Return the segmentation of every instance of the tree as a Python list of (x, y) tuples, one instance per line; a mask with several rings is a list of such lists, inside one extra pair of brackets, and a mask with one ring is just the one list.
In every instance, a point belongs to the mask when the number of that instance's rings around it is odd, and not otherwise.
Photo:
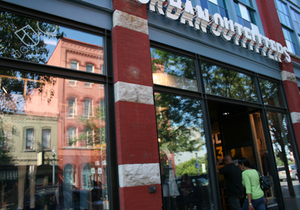
[(73, 140), (69, 139), (69, 143), (72, 144), (77, 142), (78, 141), (83, 141), (87, 144), (85, 145), (96, 148), (101, 148), (102, 155), (103, 154), (105, 154), (106, 150), (106, 133), (105, 119), (106, 121), (105, 112), (105, 107), (103, 106), (98, 106), (94, 108), (94, 113), (96, 114), (92, 117), (81, 116), (77, 118), (77, 120), (80, 124), (84, 126), (85, 130), (85, 132), (81, 133), (77, 138)]
[[(189, 160), (178, 164), (176, 166), (176, 175), (178, 176), (182, 176), (184, 174), (188, 174), (189, 176), (193, 176), (198, 175), (203, 173), (201, 166), (198, 170), (195, 165), (196, 163), (196, 158), (193, 158)], [(198, 157), (198, 162), (200, 166), (203, 164), (208, 165), (207, 157), (207, 153), (205, 156), (206, 157)], [(198, 172), (199, 169), (199, 174)]]
[[(49, 52), (47, 45), (44, 40), (50, 38), (61, 39), (65, 34), (59, 32), (59, 27), (51, 24), (7, 12), (0, 12), (0, 35), (1, 39), (0, 46), (0, 56), (3, 57), (32, 62), (37, 63), (46, 64)], [(5, 93), (8, 100), (16, 94), (22, 95), (25, 101), (28, 97), (30, 90), (36, 89), (42, 94), (45, 88), (45, 85), (50, 84), (54, 85), (56, 83), (56, 79), (50, 76), (24, 72), (21, 71), (1, 70), (1, 88), (5, 87)], [(49, 104), (54, 94), (53, 88), (50, 92), (48, 100)]]

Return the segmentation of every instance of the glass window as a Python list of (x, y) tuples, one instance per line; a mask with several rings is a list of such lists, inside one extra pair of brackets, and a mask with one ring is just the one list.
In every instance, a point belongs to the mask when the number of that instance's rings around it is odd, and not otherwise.
[(50, 149), (51, 147), (51, 129), (43, 129), (42, 132), (42, 147), (45, 149)]
[(84, 115), (85, 117), (89, 117), (93, 116), (93, 107), (92, 100), (88, 98), (86, 98), (84, 102)]
[(160, 155), (161, 172), (162, 180), (164, 209), (168, 209), (168, 206), (175, 206), (179, 209), (188, 209), (185, 199), (189, 199), (191, 204), (190, 209), (208, 209), (212, 206), (211, 187), (210, 183), (206, 141), (204, 134), (203, 118), (201, 104), (198, 100), (159, 93), (155, 93), (156, 116), (157, 120), (158, 136)]
[(283, 196), (284, 204), (286, 209), (299, 209), (300, 207), (299, 201), (297, 202), (300, 195), (299, 186), (298, 176), (298, 172), (295, 159), (294, 152), (296, 148), (291, 142), (291, 138), (289, 130), (287, 124), (287, 118), (285, 114), (274, 112), (267, 112), (268, 121), (269, 125), (270, 132), (276, 165), (277, 165), (278, 177), (280, 179), (280, 183)]
[(300, 34), (300, 13), (293, 9), (291, 10), (293, 21), (294, 19), (294, 25), (297, 33)]
[(195, 91), (199, 90), (196, 78), (195, 64), (194, 59), (189, 58), (184, 56), (178, 55), (172, 53), (157, 49), (151, 48), (152, 68), (152, 72), (153, 80), (154, 84), (156, 84), (184, 89)]
[(30, 128), (31, 129), (26, 129), (26, 149), (34, 149), (34, 129)]
[[(0, 162), (6, 165), (0, 165), (0, 173), (1, 185), (0, 194), (5, 196), (5, 204), (0, 202), (1, 208), (16, 209), (57, 209), (81, 209), (95, 209), (102, 208), (104, 202), (107, 210), (109, 202), (106, 167), (107, 157), (106, 146), (107, 140), (106, 136), (105, 95), (105, 85), (97, 84), (89, 90), (89, 99), (95, 103), (92, 116), (88, 118), (81, 115), (75, 115), (76, 106), (75, 101), (80, 101), (83, 105), (86, 98), (86, 92), (83, 86), (86, 81), (77, 80), (78, 88), (67, 86), (68, 79), (7, 69), (0, 69), (0, 144), (4, 150), (0, 150)], [(89, 172), (83, 169), (87, 163)], [(65, 60), (64, 54), (58, 59)], [(68, 117), (70, 112), (72, 118)]]
[(71, 60), (70, 64), (70, 68), (76, 70), (78, 70), (78, 62), (73, 60)]
[[(224, 1), (225, 0), (191, 0), (193, 6), (196, 7), (196, 5), (200, 5), (203, 9), (208, 9), (210, 14), (212, 15), (216, 13), (218, 13), (223, 17), (228, 17), (226, 5)], [(183, 0), (181, 1), (185, 3), (185, 0)]]
[(92, 64), (86, 64), (86, 70), (87, 72), (91, 72), (91, 74), (94, 70), (94, 65)]
[[(0, 55), (2, 57), (14, 58), (20, 60), (37, 63), (85, 71), (85, 66), (81, 65), (87, 61), (85, 60), (77, 59), (79, 55), (82, 57), (93, 57), (94, 73), (101, 74), (105, 73), (101, 69), (104, 63), (103, 37), (75, 30), (65, 27), (33, 19), (7, 12), (1, 12), (0, 19), (1, 17), (1, 32)], [(65, 59), (58, 62), (61, 54), (65, 54)]]
[(242, 73), (220, 66), (205, 62), (202, 62), (201, 66), (205, 88), (206, 93), (215, 95), (220, 96), (247, 101), (258, 102), (256, 89), (255, 87), (254, 78), (246, 74)]
[(288, 9), (286, 4), (279, 0), (274, 1), (276, 2), (278, 17), (279, 15), (280, 22), (286, 26), (291, 28), (291, 22), (289, 16)]
[(77, 144), (77, 128), (75, 127), (69, 127), (68, 130), (68, 142), (67, 146), (76, 146)]
[(263, 101), (265, 105), (269, 105), (283, 107), (283, 100), (281, 96), (280, 89), (280, 87), (278, 83), (273, 82), (263, 79), (258, 80), (260, 81), (261, 92), (263, 99)]
[(253, 29), (252, 24), (256, 25), (255, 14), (254, 16), (255, 11), (248, 5), (243, 4), (236, 2), (234, 2), (235, 7), (238, 18), (238, 23), (251, 29)]
[(76, 107), (77, 102), (75, 98), (72, 98), (68, 99), (68, 117), (75, 117), (73, 116), (77, 115), (77, 105)]
[(294, 54), (298, 54), (297, 53), (295, 42), (293, 38), (293, 33), (289, 30), (283, 27), (282, 28), (285, 39), (288, 50), (290, 52)]

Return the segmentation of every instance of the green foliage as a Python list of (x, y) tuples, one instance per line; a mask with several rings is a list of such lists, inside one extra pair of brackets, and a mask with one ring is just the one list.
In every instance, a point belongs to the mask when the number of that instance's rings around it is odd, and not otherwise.
[(195, 157), (187, 161), (180, 163), (177, 165), (176, 166), (176, 174), (177, 176), (181, 176), (186, 173), (187, 174), (190, 176), (191, 176), (202, 174), (202, 169), (201, 165), (204, 164), (206, 164), (206, 167), (208, 163), (207, 161), (207, 155), (204, 156), (206, 157), (200, 158), (198, 156), (198, 162), (200, 166), (199, 170), (199, 174), (197, 168), (195, 167), (196, 161)]
[(106, 146), (106, 136), (105, 131), (106, 133), (105, 118), (105, 109), (104, 105), (103, 107), (98, 106), (94, 108), (94, 116), (92, 117), (81, 116), (76, 120), (80, 123), (85, 127), (85, 131), (87, 131), (81, 134), (73, 141), (72, 142), (69, 138), (69, 143), (72, 144), (77, 142), (78, 141), (85, 141), (87, 146), (94, 146), (99, 147), (104, 145), (105, 144)]

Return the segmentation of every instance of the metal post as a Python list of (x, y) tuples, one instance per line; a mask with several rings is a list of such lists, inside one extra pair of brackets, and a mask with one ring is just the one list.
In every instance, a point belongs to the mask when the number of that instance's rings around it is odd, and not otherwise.
[(55, 153), (53, 153), (53, 186), (55, 183)]

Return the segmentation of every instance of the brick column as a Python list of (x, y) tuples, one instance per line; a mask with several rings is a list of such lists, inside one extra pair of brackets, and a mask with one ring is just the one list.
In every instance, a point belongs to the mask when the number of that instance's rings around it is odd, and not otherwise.
[[(300, 98), (299, 91), (292, 63), (280, 63), (281, 74), (285, 91), (290, 112), (298, 144), (300, 147)], [(281, 24), (278, 16), (274, 1), (257, 0), (256, 2), (260, 13), (261, 18), (265, 31), (265, 35), (270, 38), (280, 43), (284, 46), (286, 45), (284, 36), (282, 30)]]
[[(120, 209), (137, 210), (146, 209), (153, 210), (162, 208), (162, 200), (160, 180), (159, 157), (156, 125), (155, 106), (154, 106), (152, 74), (146, 5), (137, 2), (133, 0), (113, 0), (114, 11), (113, 16), (112, 42), (113, 48), (113, 68), (114, 74), (115, 108), (117, 148), (117, 153), (119, 173), (119, 183)], [(156, 186), (156, 193), (149, 193), (149, 186)]]

